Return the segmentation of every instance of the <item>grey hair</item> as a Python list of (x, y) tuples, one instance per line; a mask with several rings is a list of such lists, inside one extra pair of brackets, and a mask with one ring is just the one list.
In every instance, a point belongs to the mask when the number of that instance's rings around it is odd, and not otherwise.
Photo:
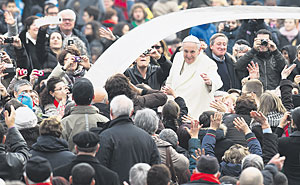
[(254, 154), (250, 154), (246, 156), (245, 156), (242, 161), (241, 168), (243, 170), (249, 167), (254, 167), (260, 170), (260, 171), (264, 169), (264, 165), (262, 157), (258, 155)]
[(141, 128), (151, 135), (153, 135), (156, 131), (158, 129), (159, 119), (155, 111), (151, 109), (147, 108), (145, 108), (145, 109), (137, 111), (135, 116), (134, 123), (137, 126)]
[(73, 40), (74, 42), (74, 44), (78, 50), (79, 50), (81, 55), (88, 55), (86, 56), (90, 57), (87, 51), (87, 48), (84, 42), (78, 37), (73, 35), (73, 36), (66, 37), (63, 41), (63, 45), (62, 43), (63, 48), (65, 48), (66, 49), (68, 45), (69, 40)]
[(19, 91), (20, 87), (27, 85), (32, 86), (32, 85), (28, 80), (22, 79), (17, 81), (16, 82), (14, 85), (14, 91), (17, 92)]
[(130, 116), (133, 110), (133, 104), (132, 100), (127, 97), (128, 96), (122, 95), (117, 95), (119, 96), (115, 96), (110, 103), (110, 107), (112, 114), (116, 117), (118, 117), (122, 115), (126, 115)]
[(177, 134), (171, 129), (164, 129), (160, 132), (159, 136), (162, 140), (166, 141), (172, 144), (173, 147), (176, 147), (177, 146), (178, 138)]
[(62, 14), (71, 14), (75, 22), (76, 20), (76, 15), (74, 11), (70, 9), (66, 9), (61, 11), (58, 13), (59, 14), (57, 15), (62, 17)]
[(131, 168), (129, 172), (129, 181), (131, 185), (146, 185), (147, 183), (147, 174), (149, 170), (152, 167), (148, 164), (144, 163), (138, 163), (131, 167)]

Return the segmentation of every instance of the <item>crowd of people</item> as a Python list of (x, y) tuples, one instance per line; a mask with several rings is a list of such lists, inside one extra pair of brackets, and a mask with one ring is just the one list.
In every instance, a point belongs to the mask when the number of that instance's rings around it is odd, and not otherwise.
[(200, 25), (175, 33), (156, 43), (144, 52), (122, 73), (115, 74), (107, 79), (103, 87), (95, 87), (85, 75), (98, 60), (99, 56), (123, 35), (156, 17), (171, 13), (188, 9), (212, 6), (248, 5), (259, 6), (300, 6), (300, 1), (296, 0), (38, 0), (0, 0), (0, 7), (0, 158), (0, 185), (24, 184), (29, 185), (105, 185), (168, 185), (185, 184), (205, 185), (210, 184), (255, 185), (298, 185), (300, 181), (300, 32), (299, 20), (293, 19), (263, 19), (229, 20), (222, 22)]

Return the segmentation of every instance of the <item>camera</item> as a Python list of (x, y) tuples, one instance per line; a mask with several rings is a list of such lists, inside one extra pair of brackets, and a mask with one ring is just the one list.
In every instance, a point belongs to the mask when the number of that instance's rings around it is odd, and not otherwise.
[(70, 39), (72, 40), (68, 40), (68, 45), (74, 44), (74, 40)]
[(4, 43), (13, 43), (14, 41), (13, 37), (7, 37), (6, 39), (5, 37)]
[(80, 63), (81, 61), (81, 57), (79, 56), (74, 56), (74, 61)]
[(143, 55), (145, 55), (145, 56), (149, 54), (150, 54), (151, 50), (152, 49), (147, 49), (144, 53), (143, 51)]
[(261, 42), (262, 47), (263, 46), (267, 46), (268, 44), (268, 40), (266, 39), (262, 39)]
[(239, 51), (243, 51), (247, 48), (244, 46), (239, 46), (238, 49)]
[(12, 65), (14, 64), (10, 64), (6, 63), (4, 65), (6, 69), (2, 72), (5, 73), (9, 74), (5, 77), (11, 77), (15, 75), (16, 71), (16, 68)]
[(42, 70), (33, 70), (33, 72), (37, 73), (33, 75), (35, 75), (39, 77), (42, 76), (44, 76), (44, 71)]
[(230, 30), (230, 25), (228, 24), (224, 24), (224, 30), (225, 32), (229, 32)]
[(19, 76), (27, 75), (28, 73), (27, 69), (20, 69), (18, 73)]

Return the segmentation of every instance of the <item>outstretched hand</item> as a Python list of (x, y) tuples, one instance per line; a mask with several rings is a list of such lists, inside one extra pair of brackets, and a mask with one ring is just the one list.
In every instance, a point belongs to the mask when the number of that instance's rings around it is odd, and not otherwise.
[(287, 79), (287, 78), (291, 73), (296, 66), (296, 64), (292, 64), (292, 65), (288, 67), (286, 64), (285, 66), (281, 73), (282, 79)]
[(216, 114), (210, 116), (210, 129), (217, 130), (220, 126), (222, 122), (222, 114), (218, 112), (214, 113)]
[(247, 71), (248, 69), (250, 79), (259, 79), (260, 76), (259, 71), (259, 67), (258, 63), (254, 63), (252, 60), (249, 65), (248, 63)]
[(205, 155), (205, 151), (203, 147), (202, 151), (199, 147), (196, 151), (195, 149), (195, 155), (197, 156), (191, 155), (191, 156), (193, 159), (197, 161), (202, 155)]
[(239, 117), (235, 118), (233, 122), (235, 126), (235, 128), (241, 132), (242, 132), (246, 135), (251, 132), (251, 131), (246, 122), (242, 117)]
[(185, 129), (189, 134), (191, 137), (192, 138), (198, 138), (199, 131), (202, 127), (204, 125), (199, 125), (199, 121), (195, 120), (194, 120), (192, 121), (191, 122), (191, 126), (190, 130), (188, 127), (185, 127)]
[(110, 29), (108, 28), (101, 27), (100, 29), (99, 27), (99, 36), (105, 38), (109, 40), (115, 41), (116, 39), (116, 38)]

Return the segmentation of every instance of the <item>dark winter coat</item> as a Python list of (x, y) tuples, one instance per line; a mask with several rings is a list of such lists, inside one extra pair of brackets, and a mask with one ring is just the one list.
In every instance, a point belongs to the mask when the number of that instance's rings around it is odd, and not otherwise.
[(232, 54), (232, 49), (235, 43), (237, 35), (239, 31), (239, 27), (235, 28), (234, 30), (228, 31), (223, 31), (222, 33), (226, 35), (228, 39), (227, 48), (227, 52), (231, 54)]
[(260, 53), (254, 49), (252, 47), (252, 49), (245, 54), (245, 55), (238, 59), (237, 63), (235, 63), (236, 70), (239, 71), (247, 76), (248, 73), (247, 70), (248, 63), (249, 65), (251, 61), (258, 64), (259, 65), (260, 77), (259, 79), (263, 84), (264, 89), (271, 90), (275, 89), (279, 84), (281, 79), (281, 72), (286, 64), (286, 61), (282, 55), (279, 51), (280, 50), (276, 50), (272, 52), (266, 52)]
[(227, 67), (228, 73), (227, 79), (231, 79), (230, 80), (229, 82), (225, 81), (226, 80), (222, 77), (227, 74), (221, 74), (220, 71), (220, 64), (222, 63), (213, 58), (212, 54), (212, 50), (208, 47), (205, 51), (205, 52), (209, 58), (210, 57), (213, 61), (214, 60), (218, 66), (218, 73), (220, 76), (222, 80), (223, 84), (222, 88), (219, 90), (227, 91), (232, 88), (239, 89), (241, 89), (241, 84), (240, 80), (237, 76), (236, 70), (234, 65), (236, 64), (233, 61), (232, 57), (230, 57), (226, 52), (225, 57), (225, 62)]
[(159, 66), (149, 64), (147, 68), (146, 78), (144, 79), (141, 74), (138, 70), (137, 65), (135, 65), (132, 67), (127, 69), (124, 73), (125, 76), (129, 77), (131, 83), (135, 85), (140, 84), (145, 84), (149, 85), (152, 89), (160, 90), (161, 87), (163, 83), (167, 78), (169, 76), (169, 72), (171, 68), (172, 64), (169, 60), (167, 60), (165, 56), (162, 55), (160, 59), (156, 61), (159, 63)]
[(300, 153), (300, 131), (296, 131), (289, 136), (291, 137), (283, 137), (278, 139), (278, 150), (280, 155), (286, 157), (283, 168), (283, 170), (289, 181), (289, 185), (295, 185), (299, 184), (300, 180), (300, 157), (299, 159)]
[(52, 136), (44, 135), (40, 136), (39, 136), (37, 141), (32, 147), (31, 153), (33, 157), (36, 156), (40, 156), (46, 158), (50, 163), (52, 167), (52, 169), (54, 169), (60, 166), (70, 163), (76, 157), (74, 153), (70, 152), (68, 148), (68, 142), (63, 139)]
[(31, 156), (29, 152), (29, 150), (25, 141), (20, 133), (17, 129), (18, 128), (13, 127), (13, 128), (8, 129), (8, 132), (6, 136), (6, 143), (9, 147), (10, 148), (10, 152), (6, 152), (6, 149), (4, 144), (0, 144), (0, 177), (4, 180), (20, 180), (23, 175), (23, 169), (27, 161), (30, 157)]
[(87, 163), (91, 165), (94, 168), (95, 172), (95, 178), (96, 184), (94, 185), (119, 185), (120, 183), (118, 176), (116, 173), (110, 170), (101, 164), (95, 157), (87, 155), (78, 155), (72, 162), (66, 165), (54, 169), (53, 176), (61, 176), (68, 180), (71, 173), (72, 168), (77, 164), (82, 163)]
[(124, 116), (120, 116), (112, 121), (108, 122), (109, 127), (100, 133), (100, 144), (101, 148), (97, 154), (97, 158), (98, 158), (101, 164), (114, 171), (118, 174), (120, 178), (120, 182), (127, 181), (128, 183), (129, 175), (129, 171), (131, 167), (135, 164), (140, 162), (147, 163), (151, 165), (161, 163), (160, 156), (156, 145), (154, 141), (148, 133), (134, 125), (132, 119), (125, 115)]

